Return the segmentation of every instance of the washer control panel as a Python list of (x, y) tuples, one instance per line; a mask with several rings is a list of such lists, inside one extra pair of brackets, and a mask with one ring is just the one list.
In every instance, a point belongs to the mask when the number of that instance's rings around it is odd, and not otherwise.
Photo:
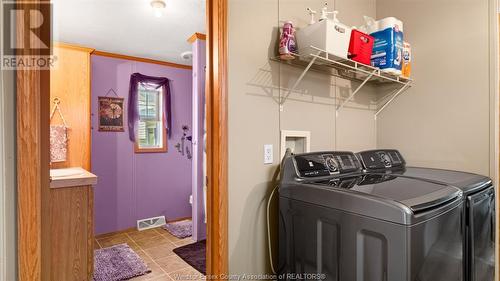
[(361, 171), (362, 167), (355, 155), (351, 152), (320, 152), (318, 153), (311, 153), (296, 155), (294, 157), (296, 169), (299, 177), (311, 177), (335, 175), (350, 173)]
[(371, 171), (375, 170), (390, 169), (401, 169), (405, 167), (406, 163), (399, 151), (395, 150), (372, 150), (368, 151), (365, 151), (358, 153), (358, 157), (362, 164), (365, 170)]

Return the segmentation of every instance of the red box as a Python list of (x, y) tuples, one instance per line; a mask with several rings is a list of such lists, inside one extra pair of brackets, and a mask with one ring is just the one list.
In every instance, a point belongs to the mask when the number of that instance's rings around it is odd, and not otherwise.
[(350, 42), (348, 52), (348, 58), (353, 60), (367, 65), (371, 65), (371, 59), (374, 42), (374, 37), (371, 36), (357, 30), (353, 29), (351, 33)]

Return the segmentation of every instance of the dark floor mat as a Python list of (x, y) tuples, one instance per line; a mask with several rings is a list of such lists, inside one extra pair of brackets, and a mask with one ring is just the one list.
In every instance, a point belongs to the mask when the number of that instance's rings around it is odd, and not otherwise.
[(198, 242), (180, 247), (173, 250), (174, 254), (175, 253), (186, 262), (201, 273), (206, 275), (206, 239)]

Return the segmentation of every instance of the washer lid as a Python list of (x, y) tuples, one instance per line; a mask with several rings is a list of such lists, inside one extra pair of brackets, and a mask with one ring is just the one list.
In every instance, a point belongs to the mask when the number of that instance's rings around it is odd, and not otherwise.
[(443, 183), (454, 186), (463, 190), (464, 194), (467, 195), (474, 193), (483, 189), (490, 186), (492, 181), (488, 177), (470, 173), (448, 170), (427, 168), (413, 167), (408, 167), (404, 170), (400, 171), (395, 171), (391, 174), (395, 174), (403, 176)]
[[(328, 181), (316, 182), (316, 184), (332, 186), (333, 188), (348, 189), (349, 191), (368, 195), (382, 199), (397, 202), (406, 206), (411, 209), (414, 213), (430, 209), (436, 207), (456, 198), (462, 194), (459, 189), (443, 184), (424, 181), (417, 179), (408, 178), (389, 175), (373, 174), (366, 174), (355, 184), (346, 185), (342, 183), (343, 179), (341, 178)], [(350, 181), (353, 179), (347, 179)]]

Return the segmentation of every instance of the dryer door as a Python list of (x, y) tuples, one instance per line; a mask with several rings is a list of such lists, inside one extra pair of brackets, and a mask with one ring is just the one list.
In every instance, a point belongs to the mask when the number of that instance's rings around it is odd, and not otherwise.
[(495, 207), (494, 190), (491, 188), (482, 192), (467, 197), (468, 217), (469, 221), (468, 225), (469, 243), (467, 247), (468, 251), (468, 273), (471, 281), (488, 281), (494, 279), (495, 263), (494, 257), (495, 225)]

